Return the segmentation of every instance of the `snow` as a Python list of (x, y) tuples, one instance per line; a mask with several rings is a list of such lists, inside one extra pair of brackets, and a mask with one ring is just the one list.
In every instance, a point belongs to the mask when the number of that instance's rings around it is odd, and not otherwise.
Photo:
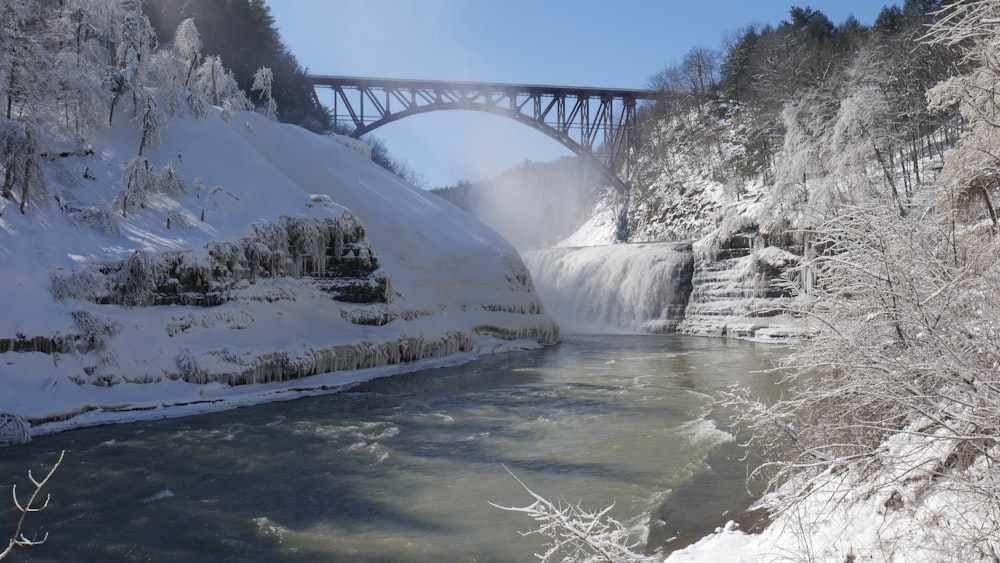
[[(544, 311), (517, 252), (499, 235), (443, 200), (419, 190), (369, 161), (355, 146), (248, 112), (213, 110), (207, 118), (169, 118), (155, 147), (146, 147), (140, 164), (157, 176), (168, 166), (183, 182), (147, 194), (144, 206), (136, 205), (122, 218), (122, 207), (109, 204), (122, 187), (123, 172), (139, 145), (139, 124), (122, 113), (112, 127), (98, 131), (91, 139), (93, 154), (48, 160), (46, 175), (59, 202), (36, 206), (23, 216), (12, 201), (0, 201), (0, 254), (6, 266), (0, 297), (0, 337), (23, 349), (48, 338), (55, 351), (7, 351), (0, 356), (0, 411), (32, 421), (35, 435), (83, 425), (189, 414), (336, 390), (363, 380), (417, 368), (469, 360), (480, 354), (535, 347), (556, 341), (559, 327)], [(229, 287), (212, 280), (221, 304), (204, 307), (184, 305), (128, 306), (93, 302), (119, 279), (107, 273), (128, 257), (135, 265), (126, 281), (164, 266), (168, 255), (195, 271), (219, 269), (219, 252), (231, 251), (258, 234), (256, 227), (280, 224), (283, 217), (351, 228), (359, 221), (366, 238), (347, 250), (351, 263), (378, 267), (360, 285), (385, 283), (385, 303), (350, 303), (334, 300), (316, 280), (286, 275), (256, 278), (234, 264)], [(321, 248), (298, 259), (297, 272), (309, 261), (325, 262)], [(308, 376), (287, 382), (288, 368)], [(56, 278), (68, 290), (55, 297)], [(322, 374), (328, 366), (352, 370)]]
[(665, 559), (665, 563), (740, 562), (760, 562), (798, 560), (837, 563), (850, 560), (902, 563), (928, 563), (940, 561), (985, 561), (994, 559), (973, 545), (973, 539), (982, 541), (995, 517), (992, 499), (985, 499), (963, 480), (975, 475), (977, 479), (989, 478), (986, 463), (956, 473), (941, 471), (942, 464), (953, 451), (954, 442), (943, 435), (931, 437), (919, 434), (919, 429), (910, 427), (907, 431), (890, 437), (882, 448), (893, 464), (881, 470), (826, 472), (808, 480), (791, 481), (760, 501), (759, 506), (780, 503), (782, 496), (805, 486), (811, 491), (799, 504), (791, 505), (760, 534), (745, 534), (732, 521), (694, 544), (672, 553)]

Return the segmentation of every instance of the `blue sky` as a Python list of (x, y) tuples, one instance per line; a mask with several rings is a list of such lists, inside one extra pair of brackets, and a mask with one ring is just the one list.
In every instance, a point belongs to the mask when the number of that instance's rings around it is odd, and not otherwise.
[[(687, 51), (696, 45), (720, 50), (726, 38), (750, 23), (775, 24), (787, 18), (792, 4), (822, 11), (837, 24), (852, 14), (864, 24), (871, 24), (884, 5), (898, 2), (874, 0), (661, 0), (267, 0), (284, 42), (304, 67), (314, 74), (643, 88), (654, 73), (679, 62)], [(532, 128), (504, 118), (478, 112), (442, 111), (406, 118), (375, 131), (392, 153), (422, 175), (429, 187), (454, 184), (459, 179), (485, 179), (526, 159), (544, 161), (571, 154), (565, 148)]]

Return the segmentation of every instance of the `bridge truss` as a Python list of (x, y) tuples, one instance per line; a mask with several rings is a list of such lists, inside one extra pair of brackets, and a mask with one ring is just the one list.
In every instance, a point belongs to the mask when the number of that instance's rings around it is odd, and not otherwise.
[(332, 110), (335, 122), (353, 128), (350, 136), (357, 138), (384, 125), (409, 116), (438, 110), (459, 109), (489, 112), (522, 122), (554, 138), (574, 153), (589, 160), (627, 200), (629, 191), (629, 155), (634, 139), (637, 101), (654, 99), (654, 91), (638, 90), (469, 82), (371, 78), (335, 76), (309, 76), (313, 86), (330, 88), (335, 95)]

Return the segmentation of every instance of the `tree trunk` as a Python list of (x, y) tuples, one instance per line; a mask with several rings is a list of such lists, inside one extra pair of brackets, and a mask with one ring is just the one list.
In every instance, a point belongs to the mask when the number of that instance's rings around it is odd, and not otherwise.
[(24, 168), (24, 176), (22, 182), (22, 188), (21, 199), (19, 209), (22, 214), (24, 215), (28, 199), (30, 184), (30, 164), (26, 162)]
[(998, 218), (997, 213), (991, 202), (988, 192), (986, 182), (980, 181), (977, 180), (974, 184), (982, 196), (992, 222), (994, 233), (997, 231), (998, 225)]
[(113, 97), (110, 108), (109, 119), (109, 126), (113, 125), (113, 117), (115, 110), (116, 105), (120, 98), (120, 93), (116, 92)]

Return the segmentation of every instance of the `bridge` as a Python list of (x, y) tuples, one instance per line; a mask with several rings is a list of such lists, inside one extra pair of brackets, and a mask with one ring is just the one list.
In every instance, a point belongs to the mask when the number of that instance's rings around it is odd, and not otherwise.
[[(472, 82), (375, 78), (309, 75), (313, 88), (329, 87), (335, 95), (332, 110), (334, 121), (354, 128), (349, 136), (357, 138), (382, 126), (406, 117), (432, 111), (457, 109), (487, 112), (510, 118), (530, 126), (555, 139), (574, 153), (590, 161), (625, 198), (625, 213), (628, 205), (630, 166), (629, 157), (634, 140), (637, 101), (656, 99), (653, 91), (644, 90)], [(619, 239), (627, 238), (619, 227)]]

